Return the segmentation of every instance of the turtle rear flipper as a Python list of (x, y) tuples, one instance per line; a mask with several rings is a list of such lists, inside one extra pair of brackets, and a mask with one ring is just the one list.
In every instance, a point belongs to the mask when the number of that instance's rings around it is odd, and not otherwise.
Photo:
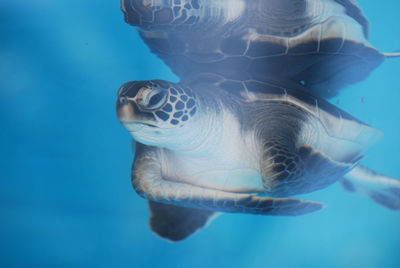
[(381, 205), (393, 210), (400, 210), (400, 180), (395, 179), (387, 177), (367, 168), (363, 166), (359, 165), (347, 174), (340, 181), (342, 185), (346, 190), (368, 197)]
[(148, 202), (151, 213), (150, 220), (150, 226), (153, 231), (160, 236), (171, 241), (179, 241), (186, 238), (198, 230), (207, 226), (210, 221), (214, 219), (217, 214), (213, 211), (196, 209), (160, 203), (153, 201)]

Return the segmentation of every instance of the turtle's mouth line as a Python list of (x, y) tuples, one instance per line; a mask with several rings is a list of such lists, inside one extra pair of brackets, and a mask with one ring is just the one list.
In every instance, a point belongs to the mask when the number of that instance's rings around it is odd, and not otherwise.
[(140, 121), (124, 121), (126, 122), (122, 122), (128, 129), (132, 129), (130, 128), (132, 127), (136, 129), (138, 128), (140, 129), (144, 127), (157, 128), (157, 126), (152, 124)]
[(146, 127), (156, 128), (157, 126), (147, 123), (141, 122), (136, 122), (133, 124), (148, 126)]

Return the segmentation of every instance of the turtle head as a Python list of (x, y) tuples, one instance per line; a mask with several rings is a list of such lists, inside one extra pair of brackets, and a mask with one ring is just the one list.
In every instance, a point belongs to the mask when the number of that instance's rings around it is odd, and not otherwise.
[(197, 111), (197, 105), (196, 97), (190, 88), (180, 86), (179, 84), (172, 83), (160, 80), (152, 80), (150, 81), (134, 81), (126, 83), (119, 88), (117, 104), (117, 114), (120, 121), (136, 140), (147, 145), (162, 145), (170, 139), (176, 140), (176, 135), (180, 135), (183, 133), (182, 128), (191, 122)]

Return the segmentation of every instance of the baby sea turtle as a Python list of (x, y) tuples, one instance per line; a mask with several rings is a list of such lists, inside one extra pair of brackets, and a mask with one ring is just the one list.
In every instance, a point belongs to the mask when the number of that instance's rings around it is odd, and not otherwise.
[(132, 180), (135, 191), (148, 200), (151, 213), (150, 225), (153, 231), (164, 238), (175, 241), (182, 240), (207, 224), (217, 212), (247, 213), (269, 215), (300, 215), (322, 209), (323, 203), (289, 197), (319, 190), (339, 180), (347, 190), (362, 194), (391, 209), (400, 210), (400, 182), (376, 173), (360, 165), (364, 149), (381, 137), (379, 131), (363, 123), (322, 99), (334, 96), (342, 86), (362, 79), (386, 57), (368, 43), (368, 22), (355, 2), (350, 0), (263, 0), (215, 0), (121, 0), (127, 23), (140, 26), (140, 34), (152, 51), (162, 58), (182, 80), (177, 84), (160, 80), (128, 82), (121, 87), (118, 95), (117, 110), (119, 119), (135, 139), (136, 154), (132, 170)]
[(386, 58), (400, 54), (382, 54), (368, 42), (369, 28), (368, 21), (354, 0), (174, 0), (122, 0), (121, 5), (127, 23), (140, 27), (139, 31), (146, 44), (183, 80), (196, 77), (201, 73), (212, 73), (228, 79), (244, 81), (256, 80), (271, 83), (278, 86), (304, 89), (318, 97), (329, 98), (335, 96), (341, 88), (349, 84), (362, 80)]
[(216, 212), (247, 213), (269, 215), (299, 215), (323, 209), (323, 203), (288, 197), (319, 190), (339, 180), (347, 190), (362, 194), (391, 209), (400, 210), (400, 181), (382, 176), (359, 165), (364, 149), (381, 137), (381, 132), (361, 122), (328, 102), (297, 90), (293, 91), (271, 86), (262, 82), (240, 83), (244, 88), (238, 96), (223, 89), (214, 77), (203, 77), (189, 84), (176, 84), (160, 80), (128, 82), (121, 87), (118, 94), (117, 109), (118, 118), (136, 141), (136, 153), (132, 171), (132, 183), (138, 194), (149, 200), (149, 206), (152, 214), (150, 222), (152, 230), (162, 237), (174, 241), (182, 240), (200, 228), (204, 227)]

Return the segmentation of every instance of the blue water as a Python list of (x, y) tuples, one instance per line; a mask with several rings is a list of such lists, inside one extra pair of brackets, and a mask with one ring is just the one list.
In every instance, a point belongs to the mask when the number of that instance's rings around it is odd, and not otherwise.
[[(225, 214), (216, 219), (209, 227), (180, 243), (172, 244), (156, 237), (149, 229), (147, 203), (133, 191), (130, 181), (130, 168), (133, 157), (130, 136), (119, 123), (115, 114), (116, 93), (119, 86), (126, 81), (160, 78), (174, 81), (178, 80), (162, 62), (149, 52), (133, 28), (124, 23), (118, 1), (41, 0), (33, 1), (0, 1), (0, 225), (0, 267), (349, 267), (400, 267), (400, 212), (393, 212), (365, 199), (345, 192), (338, 184), (306, 197), (325, 202), (329, 205), (323, 211), (300, 217), (275, 217)], [(364, 164), (392, 177), (400, 178), (400, 108), (400, 60), (392, 59), (384, 63), (366, 80), (348, 88), (332, 102), (362, 120), (384, 131), (385, 139), (369, 150)], [(387, 0), (381, 5), (378, 1), (358, 0), (371, 23), (371, 43), (383, 51), (393, 51), (400, 48), (400, 1)]]

